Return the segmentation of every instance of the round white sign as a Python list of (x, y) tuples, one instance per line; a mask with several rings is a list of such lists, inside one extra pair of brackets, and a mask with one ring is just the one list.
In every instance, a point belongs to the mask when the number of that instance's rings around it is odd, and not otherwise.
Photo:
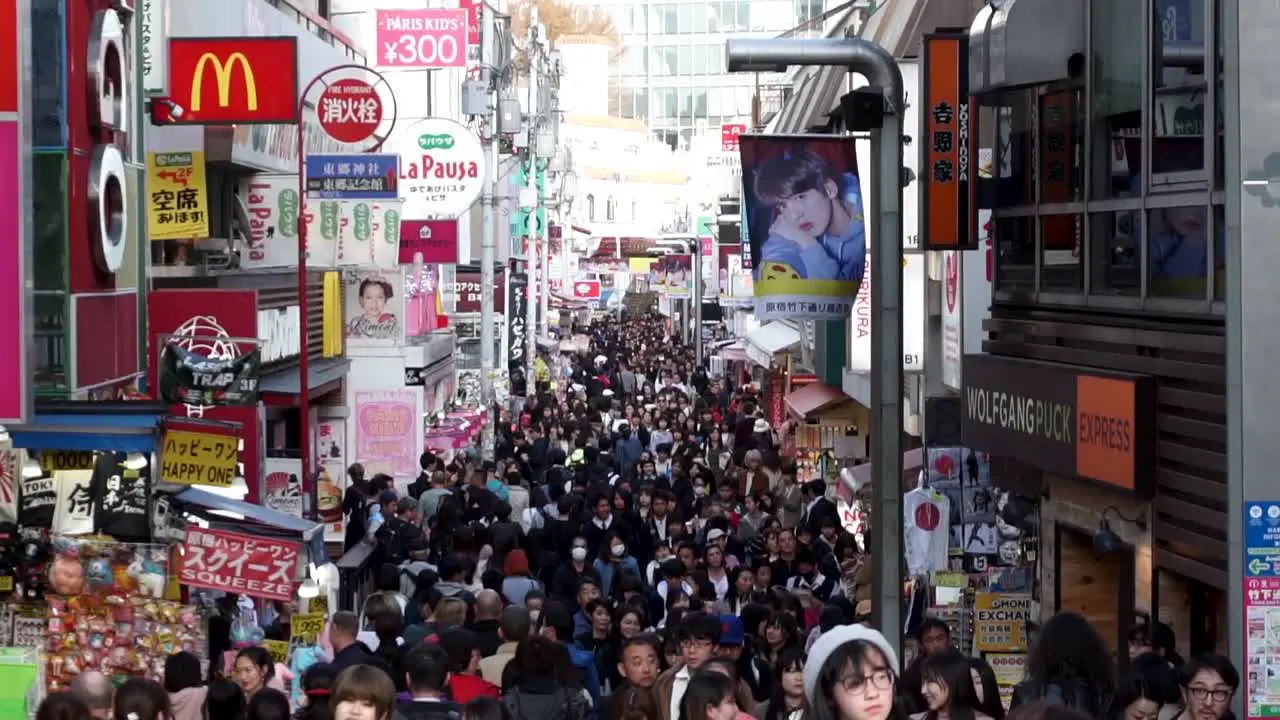
[(403, 200), (401, 220), (455, 219), (466, 213), (480, 196), (486, 179), (485, 156), (483, 146), (472, 130), (453, 120), (437, 118), (427, 118), (395, 130), (383, 146), (383, 151), (400, 155), (400, 196)]

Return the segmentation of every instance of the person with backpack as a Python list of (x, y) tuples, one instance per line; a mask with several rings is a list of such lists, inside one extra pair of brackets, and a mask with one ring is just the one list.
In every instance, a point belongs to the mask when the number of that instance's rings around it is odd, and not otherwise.
[(449, 673), (450, 662), (446, 651), (436, 644), (422, 643), (415, 646), (405, 654), (402, 663), (407, 679), (411, 700), (398, 705), (398, 711), (407, 720), (459, 720), (463, 707), (451, 699), (445, 689)]
[(1042, 700), (1057, 706), (1076, 710), (1094, 718), (1108, 717), (1115, 692), (1115, 673), (1110, 651), (1093, 626), (1081, 615), (1071, 612), (1059, 612), (1045, 623), (1027, 657), (1025, 679), (1014, 687), (1010, 711), (1022, 705)]
[(576, 677), (568, 649), (562, 644), (541, 636), (530, 636), (518, 644), (514, 657), (507, 669), (510, 690), (503, 696), (513, 720), (589, 720), (594, 717), (591, 701)]

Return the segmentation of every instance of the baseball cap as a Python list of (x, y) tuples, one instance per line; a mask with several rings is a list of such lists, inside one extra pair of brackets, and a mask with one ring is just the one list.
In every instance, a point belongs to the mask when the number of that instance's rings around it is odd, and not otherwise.
[(745, 641), (745, 627), (741, 619), (737, 615), (725, 614), (720, 616), (721, 629), (720, 646), (742, 646)]
[(397, 502), (398, 496), (394, 490), (385, 490), (380, 493), (378, 499), (379, 503)]
[(713, 529), (706, 533), (706, 540), (710, 542), (718, 540), (726, 535), (724, 531), (720, 529)]

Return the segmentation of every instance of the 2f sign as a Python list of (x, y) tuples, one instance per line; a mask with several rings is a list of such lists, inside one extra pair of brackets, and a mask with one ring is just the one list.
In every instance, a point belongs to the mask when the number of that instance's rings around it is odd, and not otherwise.
[(466, 66), (467, 46), (468, 10), (464, 9), (377, 10), (377, 40), (379, 67), (410, 68), (437, 68), (462, 67)]

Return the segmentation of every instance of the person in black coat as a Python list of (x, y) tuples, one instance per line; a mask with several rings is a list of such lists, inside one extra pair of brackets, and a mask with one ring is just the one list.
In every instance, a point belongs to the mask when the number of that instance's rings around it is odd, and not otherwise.
[(799, 527), (803, 531), (808, 531), (812, 537), (819, 537), (825, 519), (834, 519), (833, 527), (840, 527), (839, 514), (836, 504), (825, 496), (826, 484), (823, 479), (814, 479), (802, 485), (802, 496), (805, 506)]

